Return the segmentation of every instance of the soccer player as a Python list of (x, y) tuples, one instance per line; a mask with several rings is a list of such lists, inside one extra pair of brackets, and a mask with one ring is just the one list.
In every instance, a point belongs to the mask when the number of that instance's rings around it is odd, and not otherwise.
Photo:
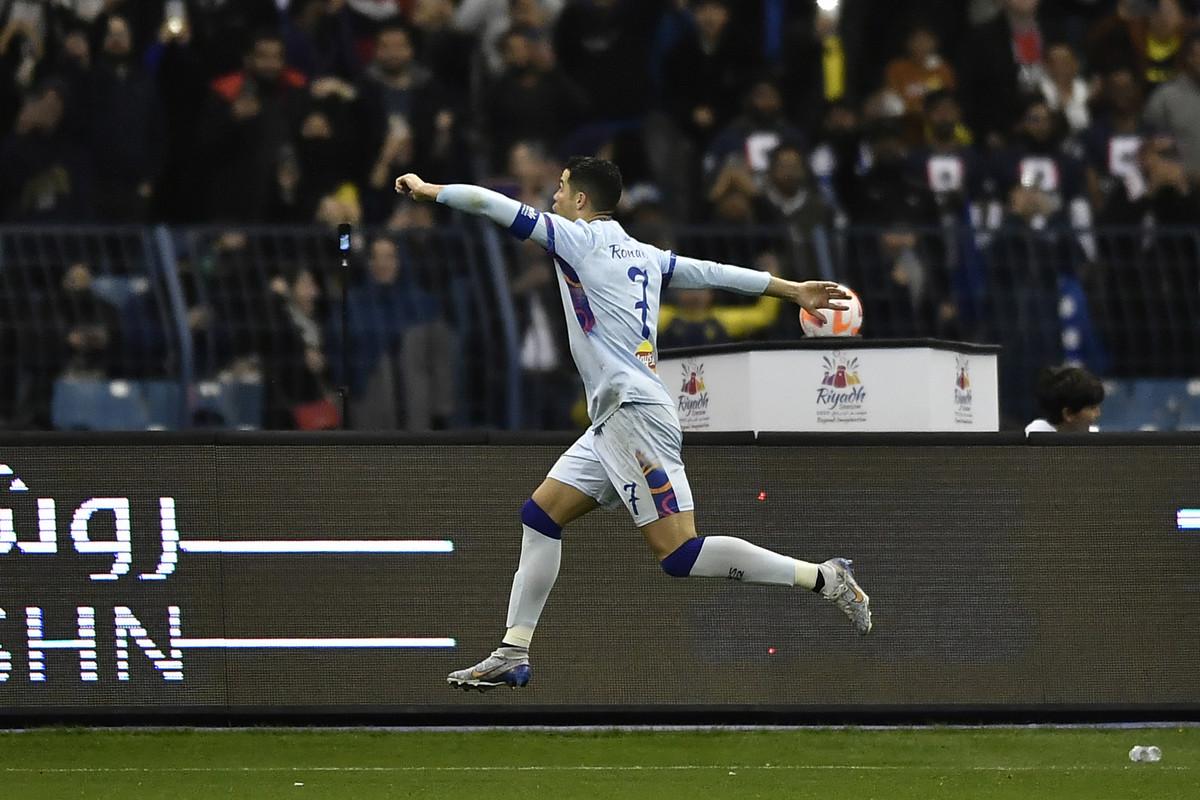
[(521, 510), (522, 549), (510, 596), (506, 631), (498, 648), (480, 663), (447, 676), (452, 686), (483, 691), (498, 686), (524, 687), (531, 678), (528, 647), (559, 570), (562, 528), (597, 507), (624, 504), (664, 570), (669, 576), (727, 578), (751, 583), (797, 586), (819, 593), (846, 614), (861, 634), (871, 631), (869, 599), (852, 576), (849, 559), (835, 558), (818, 564), (793, 559), (732, 536), (697, 536), (692, 496), (681, 458), (682, 433), (671, 396), (656, 373), (658, 311), (661, 293), (670, 285), (686, 288), (719, 288), (750, 295), (767, 295), (787, 299), (814, 313), (847, 296), (831, 282), (789, 282), (763, 272), (683, 257), (634, 240), (612, 219), (623, 189), (617, 165), (599, 158), (575, 157), (562, 172), (551, 213), (543, 213), (497, 193), (471, 185), (436, 185), (409, 173), (396, 179), (395, 190), (418, 201), (435, 202), (493, 220), (521, 240), (532, 239), (554, 259), (567, 318), (569, 344), (587, 395), (591, 426), (559, 459)]

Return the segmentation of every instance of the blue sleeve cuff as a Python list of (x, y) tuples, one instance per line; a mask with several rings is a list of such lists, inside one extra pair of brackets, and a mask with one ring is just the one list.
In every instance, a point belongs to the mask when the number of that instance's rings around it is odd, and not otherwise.
[(538, 211), (527, 205), (523, 204), (513, 222), (509, 227), (509, 232), (518, 239), (523, 241), (528, 239), (532, 234), (535, 228), (540, 215)]
[(669, 265), (662, 282), (662, 291), (668, 289), (675, 270), (677, 259), (677, 253), (671, 252), (669, 261)]

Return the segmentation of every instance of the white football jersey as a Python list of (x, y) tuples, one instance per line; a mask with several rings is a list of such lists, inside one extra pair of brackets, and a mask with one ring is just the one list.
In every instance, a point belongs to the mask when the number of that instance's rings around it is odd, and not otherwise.
[(555, 214), (534, 212), (526, 206), (518, 217), (535, 221), (529, 235), (553, 256), (567, 320), (569, 345), (587, 394), (589, 418), (598, 427), (624, 402), (673, 406), (675, 402), (657, 374), (657, 326), (662, 291), (670, 285), (686, 288), (716, 286), (758, 295), (766, 289), (770, 274), (682, 257), (632, 239), (618, 222), (608, 219), (569, 221)]
[(671, 284), (679, 288), (717, 288), (755, 296), (764, 293), (770, 281), (770, 273), (679, 256), (633, 239), (612, 219), (578, 220), (573, 222), (555, 214), (541, 212), (492, 191), (471, 185), (453, 184), (441, 188), (436, 201), (470, 213), (487, 216), (521, 240), (532, 238), (553, 257), (566, 314), (570, 349), (587, 393), (589, 418), (598, 427), (622, 404), (632, 403), (674, 406), (673, 399), (657, 375), (657, 328), (661, 292)]

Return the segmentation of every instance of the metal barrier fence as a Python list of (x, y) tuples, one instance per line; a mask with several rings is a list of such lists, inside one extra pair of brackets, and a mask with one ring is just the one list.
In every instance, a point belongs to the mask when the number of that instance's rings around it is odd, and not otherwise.
[[(413, 228), (397, 233), (369, 231), (344, 269), (329, 231), (312, 228), (169, 228), (0, 227), (0, 428), (94, 429), (222, 427), (285, 429), (343, 425), (338, 387), (350, 387), (349, 426), (360, 429), (565, 428), (580, 424), (582, 390), (562, 334), (565, 321), (550, 260), (532, 244), (516, 244), (492, 227), (464, 219), (450, 226)], [(772, 270), (786, 278), (834, 278), (857, 289), (865, 305), (865, 335), (876, 338), (926, 336), (1001, 343), (1002, 410), (1011, 426), (1031, 418), (1033, 377), (1040, 366), (1074, 360), (1115, 381), (1126, 397), (1169, 397), (1175, 411), (1125, 403), (1123, 426), (1195, 424), (1177, 406), (1197, 401), (1200, 371), (1200, 229), (1190, 228), (1066, 230), (864, 229), (721, 228), (708, 226), (630, 233), (689, 255)], [(665, 298), (660, 348), (744, 338), (785, 339), (801, 335), (795, 313), (757, 299), (674, 293)], [(1139, 390), (1145, 380), (1168, 381), (1170, 389)]]
[(496, 285), (496, 259), (485, 257), (481, 235), (453, 227), (413, 229), (398, 234), (368, 231), (344, 268), (328, 231), (310, 228), (116, 228), (0, 228), (0, 426), (8, 428), (113, 429), (216, 427), (287, 429), (328, 429), (342, 424), (338, 387), (350, 387), (349, 421), (357, 429), (434, 429), (456, 427), (513, 427), (510, 383), (511, 324), (504, 326), (506, 288)]

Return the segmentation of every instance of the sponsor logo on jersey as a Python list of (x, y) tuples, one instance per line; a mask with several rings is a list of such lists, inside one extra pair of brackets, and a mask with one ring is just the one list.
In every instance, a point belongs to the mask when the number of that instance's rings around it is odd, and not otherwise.
[(657, 365), (655, 357), (654, 348), (648, 340), (644, 340), (635, 351), (635, 356), (653, 372), (657, 373)]

